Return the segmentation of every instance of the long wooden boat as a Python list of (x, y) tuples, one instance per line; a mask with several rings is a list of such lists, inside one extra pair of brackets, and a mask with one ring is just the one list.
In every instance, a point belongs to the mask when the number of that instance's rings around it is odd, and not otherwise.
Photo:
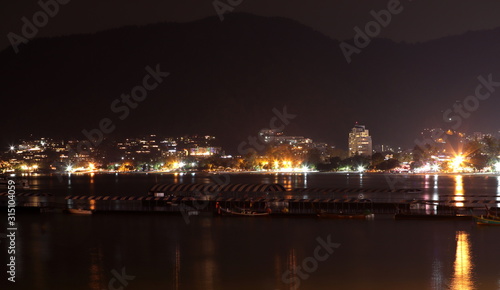
[(229, 208), (223, 209), (225, 208), (219, 208), (220, 212), (221, 215), (240, 216), (267, 216), (270, 214), (267, 212), (259, 212), (248, 210), (237, 211), (228, 209)]
[(371, 219), (375, 218), (373, 213), (359, 214), (355, 214), (337, 213), (332, 213), (320, 212), (316, 214), (318, 215), (317, 216), (321, 218), (340, 219)]
[(474, 218), (476, 222), (476, 224), (481, 225), (500, 225), (500, 219), (496, 219), (491, 217), (478, 216), (474, 216)]
[(406, 213), (396, 213), (393, 217), (397, 220), (436, 220), (457, 219), (468, 219), (472, 218), (468, 215), (450, 214), (426, 214)]
[(91, 210), (82, 209), (76, 208), (78, 209), (67, 209), (67, 212), (71, 214), (72, 214), (89, 215), (93, 213), (93, 211)]

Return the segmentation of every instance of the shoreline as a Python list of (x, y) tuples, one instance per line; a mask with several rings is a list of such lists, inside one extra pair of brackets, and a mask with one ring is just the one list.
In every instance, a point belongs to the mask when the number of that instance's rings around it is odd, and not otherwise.
[(372, 175), (417, 176), (437, 175), (438, 176), (474, 176), (495, 177), (499, 177), (500, 173), (486, 172), (447, 173), (438, 173), (434, 172), (424, 173), (400, 173), (378, 172), (365, 172), (353, 171), (331, 172), (309, 171), (214, 171), (210, 172), (202, 171), (178, 171), (174, 172), (160, 171), (151, 171), (147, 172), (139, 171), (127, 171), (123, 172), (111, 171), (94, 171), (92, 172), (55, 173), (57, 172), (49, 173), (27, 173), (15, 174), (15, 177), (46, 176), (50, 176), (61, 175), (65, 176), (76, 175), (91, 175), (95, 174), (104, 175), (118, 174), (123, 175), (146, 175), (150, 174), (157, 175), (187, 175), (191, 174), (198, 175), (221, 175), (225, 174), (236, 175), (244, 174), (255, 175), (271, 175), (282, 174), (286, 175), (291, 174), (318, 174), (353, 175)]

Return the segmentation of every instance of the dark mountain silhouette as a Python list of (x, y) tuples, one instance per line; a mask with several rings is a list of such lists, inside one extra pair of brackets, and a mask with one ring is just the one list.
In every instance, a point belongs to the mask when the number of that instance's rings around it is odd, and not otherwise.
[[(282, 18), (268, 18), (246, 14), (229, 14), (223, 23), (214, 17), (186, 24), (164, 23), (139, 27), (128, 27), (91, 34), (38, 39), (21, 46), (18, 55), (9, 48), (0, 53), (3, 109), (2, 145), (33, 133), (37, 136), (84, 138), (81, 130), (97, 128), (101, 118), (111, 118), (117, 128), (110, 136), (114, 138), (152, 133), (165, 135), (210, 134), (218, 136), (229, 151), (235, 153), (238, 144), (269, 125), (275, 108), (281, 111), (285, 105), (288, 112), (297, 116), (284, 128), (287, 134), (304, 135), (319, 141), (325, 141), (343, 148), (347, 147), (347, 133), (357, 120), (370, 129), (375, 144), (388, 143), (411, 146), (419, 131), (426, 127), (445, 127), (442, 111), (452, 107), (454, 102), (474, 93), (478, 76), (491, 74), (500, 81), (500, 30), (480, 31), (419, 44), (396, 43), (383, 39), (376, 39), (348, 64), (339, 47), (339, 43), (297, 22)], [(146, 66), (155, 67), (156, 63), (171, 74), (123, 121), (109, 108), (112, 102), (142, 82)], [(495, 132), (499, 129), (497, 113), (500, 97), (500, 92), (481, 102), (478, 108), (458, 130)]]

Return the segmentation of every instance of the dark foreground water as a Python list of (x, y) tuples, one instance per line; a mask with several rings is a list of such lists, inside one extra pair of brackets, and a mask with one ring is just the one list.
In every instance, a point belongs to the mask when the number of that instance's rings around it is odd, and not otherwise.
[[(51, 214), (39, 216), (24, 216), (20, 218), (18, 236), (18, 264), (16, 289), (121, 289), (122, 284), (114, 278), (113, 271), (126, 272), (125, 289), (295, 289), (296, 285), (303, 289), (500, 289), (499, 248), (500, 228), (478, 227), (471, 221), (395, 221), (389, 218), (380, 218), (373, 221), (333, 220), (320, 220), (313, 218), (236, 218), (191, 217), (188, 225), (182, 217), (155, 215), (106, 215), (80, 216)], [(329, 242), (341, 244), (324, 248)], [(316, 247), (320, 248), (315, 258)]]
[[(190, 217), (188, 221), (179, 216), (144, 214), (137, 215), (121, 214), (82, 216), (59, 214), (18, 214), (16, 282), (7, 284), (5, 273), (2, 269), (0, 289), (246, 289), (500, 289), (500, 227), (480, 227), (469, 221), (395, 221), (389, 216), (381, 216), (372, 221), (340, 220), (322, 220), (314, 218), (239, 218), (202, 216)], [(35, 177), (30, 180), (33, 190), (52, 192), (57, 195), (74, 194), (114, 194), (133, 194), (140, 190), (144, 193), (150, 185), (158, 180), (168, 182), (178, 177), (172, 176), (132, 175), (108, 176), (74, 176), (62, 182), (50, 177)], [(485, 195), (495, 199), (499, 189), (497, 177), (475, 176), (410, 176), (406, 186), (425, 188), (423, 195)], [(231, 177), (234, 182), (288, 182), (294, 187), (348, 187), (363, 186), (369, 188), (387, 187), (385, 176), (359, 175), (310, 174), (306, 177), (290, 175), (236, 175)], [(1, 240), (0, 258), (4, 269), (8, 258), (5, 238)], [(198, 182), (209, 181), (208, 177), (185, 176)]]

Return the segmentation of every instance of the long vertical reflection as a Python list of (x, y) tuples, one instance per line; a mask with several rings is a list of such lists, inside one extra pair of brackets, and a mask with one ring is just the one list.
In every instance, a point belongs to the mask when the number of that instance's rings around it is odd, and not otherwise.
[(105, 282), (105, 278), (103, 272), (103, 257), (102, 252), (100, 247), (95, 248), (91, 248), (90, 256), (91, 260), (89, 271), (89, 288), (94, 290), (98, 290), (102, 289), (104, 285), (108, 286)]
[(471, 249), (469, 235), (466, 231), (458, 231), (456, 235), (457, 246), (456, 250), (456, 254), (454, 266), (454, 272), (451, 289), (460, 289), (465, 290), (470, 289), (474, 289), (472, 277), (473, 264), (471, 258)]
[(443, 267), (441, 262), (439, 259), (435, 259), (432, 265), (432, 279), (431, 277), (432, 285), (432, 289), (442, 289), (444, 280), (443, 277)]
[(95, 188), (94, 176), (95, 174), (93, 172), (89, 174), (89, 191), (90, 195), (96, 195)]
[[(295, 273), (295, 272), (297, 268), (297, 259), (295, 251), (296, 250), (292, 248), (289, 252), (287, 259), (287, 264), (286, 268), (288, 273)], [(297, 286), (294, 282), (293, 284), (294, 279), (293, 274), (291, 274), (287, 277), (285, 277), (281, 276), (282, 281), (286, 283), (287, 286), (286, 289), (296, 289), (298, 285)]]
[(291, 187), (291, 189), (301, 187), (303, 187), (303, 183), (302, 176), (300, 173), (295, 173), (293, 176), (293, 183)]
[(96, 202), (93, 198), (92, 200), (89, 200), (89, 206), (90, 210), (95, 210), (96, 208)]
[(433, 206), (433, 214), (437, 214), (437, 203), (439, 200), (438, 182), (438, 175), (434, 175), (434, 180), (433, 189), (432, 200), (436, 201), (436, 202)]
[(203, 232), (201, 237), (205, 244), (201, 248), (201, 252), (204, 257), (203, 262), (199, 264), (201, 268), (202, 280), (205, 282), (203, 288), (208, 290), (215, 289), (214, 285), (218, 271), (216, 262), (215, 257), (215, 245), (214, 236), (212, 230), (212, 219), (203, 219), (202, 222)]
[(292, 177), (287, 175), (285, 176), (283, 176), (283, 185), (287, 191), (290, 191), (291, 190), (293, 186), (292, 185)]
[[(433, 199), (429, 194), (428, 187), (429, 189), (429, 181), (430, 177), (427, 173), (424, 177), (424, 186), (423, 196), (424, 200), (428, 201), (432, 201)], [(426, 214), (434, 214), (437, 208), (437, 206), (434, 202), (430, 202), (425, 206), (425, 210)]]
[[(29, 256), (29, 259), (32, 259), (34, 270), (32, 278), (35, 281), (36, 285), (46, 285), (48, 281), (48, 276), (49, 274), (48, 269), (44, 263), (48, 259), (51, 252), (49, 248), (50, 242), (50, 237), (47, 233), (51, 230), (46, 222), (42, 222), (44, 224), (36, 223), (31, 224), (29, 229), (33, 238), (32, 240), (27, 240), (29, 247), (27, 247), (28, 252), (24, 252), (21, 246), (16, 252), (16, 260), (23, 261)], [(21, 245), (25, 242), (22, 235), (17, 237), (16, 243)], [(18, 274), (24, 270), (20, 267)]]
[(174, 279), (173, 283), (174, 289), (178, 290), (180, 285), (180, 272), (181, 268), (180, 261), (180, 248), (178, 244), (177, 243), (175, 254), (175, 260), (174, 275)]
[(287, 253), (285, 260), (277, 253), (275, 257), (275, 264), (274, 268), (275, 276), (275, 283), (276, 287), (273, 289), (297, 289), (299, 285), (297, 283), (298, 278), (295, 273), (297, 268), (297, 259), (295, 249), (290, 248)]
[(274, 262), (275, 268), (274, 267), (275, 275), (275, 288), (273, 289), (282, 289), (283, 285), (283, 280), (282, 275), (283, 277), (283, 272), (285, 271), (283, 267), (287, 267), (286, 260), (284, 263), (280, 254), (278, 253), (276, 253), (274, 258)]
[(424, 184), (424, 188), (426, 189), (430, 188), (430, 175), (426, 174), (425, 177)]
[(500, 207), (500, 176), (497, 176), (497, 191), (496, 195), (497, 207)]
[(454, 200), (456, 201), (455, 205), (458, 207), (463, 207), (464, 205), (463, 201), (465, 200), (464, 196), (463, 184), (463, 180), (461, 175), (456, 175), (455, 178), (455, 187)]

